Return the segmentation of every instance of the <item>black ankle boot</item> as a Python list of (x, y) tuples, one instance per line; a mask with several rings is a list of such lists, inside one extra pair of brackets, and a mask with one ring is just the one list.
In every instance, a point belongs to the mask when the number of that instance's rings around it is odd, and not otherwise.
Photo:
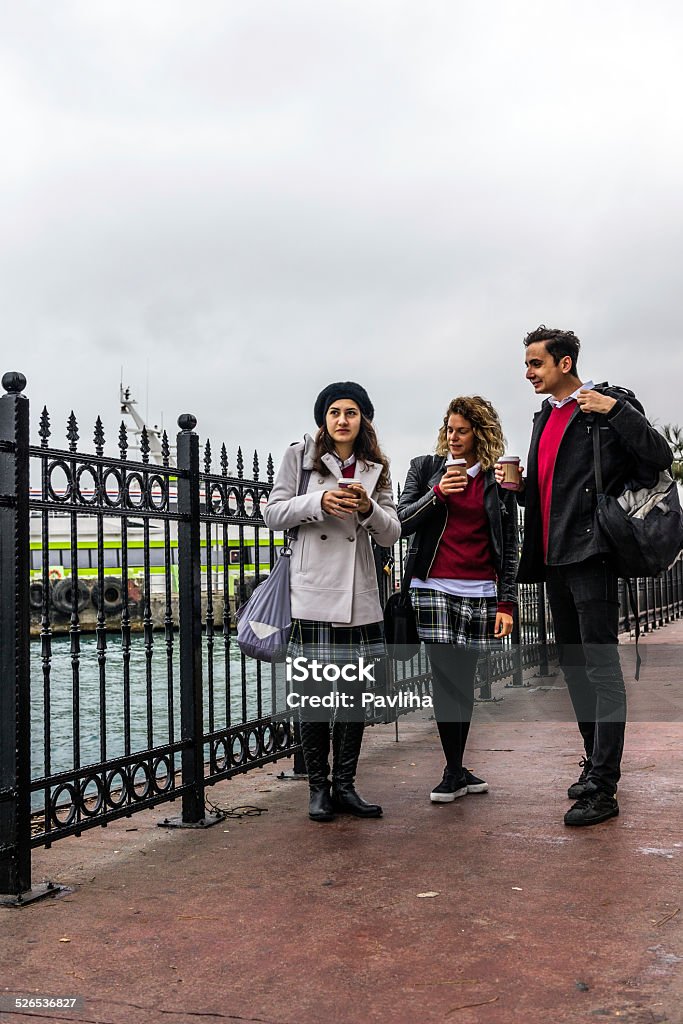
[(330, 769), (328, 759), (330, 739), (329, 734), (329, 724), (325, 722), (309, 722), (301, 721), (300, 726), (301, 739), (308, 777), (310, 794), (309, 809), (309, 819), (324, 822), (334, 820), (334, 809), (330, 795), (329, 773)]
[(309, 814), (309, 818), (314, 821), (324, 822), (333, 820), (334, 816), (334, 807), (331, 798), (329, 784), (326, 784), (320, 788), (315, 788), (310, 785)]
[(362, 817), (373, 818), (381, 817), (383, 812), (380, 805), (367, 803), (357, 792), (354, 787), (355, 775), (363, 737), (364, 723), (343, 721), (334, 723), (333, 734), (333, 753), (332, 802), (335, 811)]

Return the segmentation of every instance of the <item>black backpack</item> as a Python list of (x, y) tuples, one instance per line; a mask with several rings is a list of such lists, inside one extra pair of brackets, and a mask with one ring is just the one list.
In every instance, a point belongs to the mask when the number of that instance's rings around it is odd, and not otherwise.
[(625, 580), (635, 624), (636, 658), (635, 679), (639, 680), (641, 661), (638, 645), (640, 633), (640, 621), (632, 581), (636, 577), (655, 576), (669, 567), (679, 556), (683, 547), (683, 517), (677, 485), (668, 471), (661, 471), (654, 485), (650, 487), (627, 486), (619, 497), (604, 494), (600, 451), (599, 430), (593, 429), (593, 439), (597, 500), (597, 525), (610, 548), (609, 559), (616, 573)]
[(603, 486), (599, 431), (593, 429), (593, 440), (597, 504), (597, 524), (610, 549), (610, 560), (617, 574), (624, 579), (654, 576), (667, 569), (676, 559), (683, 548), (683, 514), (676, 482), (668, 471), (661, 471), (653, 486), (627, 485), (620, 496), (611, 496), (604, 493)]

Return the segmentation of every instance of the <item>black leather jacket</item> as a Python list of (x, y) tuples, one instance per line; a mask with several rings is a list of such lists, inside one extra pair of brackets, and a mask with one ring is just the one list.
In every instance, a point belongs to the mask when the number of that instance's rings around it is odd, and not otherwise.
[[(446, 461), (444, 456), (426, 455), (411, 460), (410, 467), (397, 509), (403, 536), (413, 536), (405, 572), (420, 579), (427, 578), (448, 520), (448, 506), (434, 493), (433, 488), (442, 478)], [(497, 575), (498, 601), (517, 602), (516, 577), (518, 554), (517, 516), (515, 494), (496, 485), (493, 469), (484, 472), (484, 506), (488, 516), (492, 555)]]
[(668, 469), (672, 462), (672, 453), (665, 439), (646, 419), (642, 406), (631, 391), (602, 384), (594, 389), (618, 400), (608, 414), (584, 414), (576, 407), (567, 424), (558, 449), (553, 474), (547, 558), (543, 551), (542, 524), (538, 478), (538, 449), (541, 436), (553, 408), (547, 400), (535, 416), (527, 465), (526, 488), (519, 496), (519, 504), (525, 506), (524, 539), (518, 576), (519, 582), (535, 582), (545, 580), (547, 565), (573, 564), (609, 551), (609, 545), (596, 527), (596, 509), (597, 503), (592, 430), (599, 429), (604, 491), (612, 496), (620, 494), (628, 480), (639, 480), (645, 485), (652, 486), (660, 470)]

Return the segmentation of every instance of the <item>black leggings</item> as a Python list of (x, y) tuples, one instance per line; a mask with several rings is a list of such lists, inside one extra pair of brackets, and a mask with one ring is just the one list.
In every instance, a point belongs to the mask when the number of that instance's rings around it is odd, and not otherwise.
[(474, 703), (474, 687), (479, 653), (467, 647), (448, 644), (431, 644), (426, 646), (432, 670), (434, 713), (448, 769), (455, 774), (462, 775), (464, 750), (467, 741)]

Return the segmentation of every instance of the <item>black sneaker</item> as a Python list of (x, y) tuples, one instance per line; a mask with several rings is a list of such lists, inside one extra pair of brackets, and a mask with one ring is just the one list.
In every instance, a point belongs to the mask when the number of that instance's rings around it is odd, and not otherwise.
[(616, 798), (603, 790), (597, 789), (593, 783), (588, 783), (589, 791), (574, 804), (564, 816), (564, 824), (570, 826), (587, 826), (600, 823), (620, 814)]
[(451, 802), (458, 798), (466, 795), (468, 791), (468, 787), (465, 775), (457, 777), (447, 769), (445, 769), (441, 783), (434, 788), (430, 794), (430, 801), (440, 803)]
[(463, 771), (467, 786), (467, 794), (476, 794), (488, 792), (489, 786), (487, 782), (476, 776), (465, 767)]
[(570, 799), (577, 800), (584, 796), (586, 792), (586, 788), (588, 780), (588, 776), (592, 768), (592, 762), (590, 758), (581, 758), (580, 764), (582, 770), (578, 780), (568, 788), (567, 794)]

